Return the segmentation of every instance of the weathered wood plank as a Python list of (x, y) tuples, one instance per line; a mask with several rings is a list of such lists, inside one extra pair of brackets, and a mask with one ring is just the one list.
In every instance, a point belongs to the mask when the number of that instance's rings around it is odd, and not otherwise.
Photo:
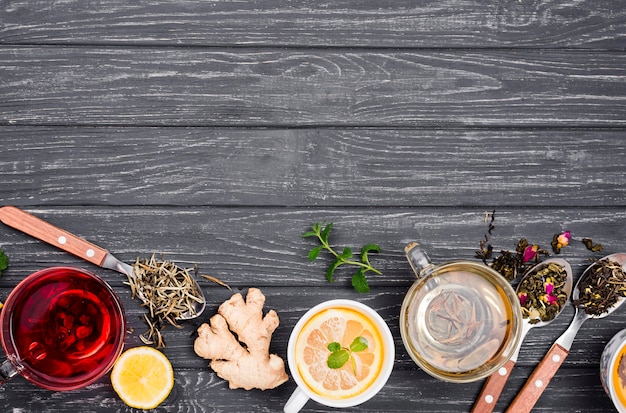
[(464, 50), (397, 52), (375, 51), (284, 50), (164, 48), (5, 47), (0, 50), (0, 71), (3, 81), (0, 85), (0, 124), (80, 125), (257, 126), (309, 126), (313, 125), (344, 126), (442, 127), (461, 126), (626, 126), (626, 57), (623, 53), (537, 50), (472, 51)]
[(104, 3), (95, 1), (71, 2), (39, 2), (35, 5), (25, 0), (3, 2), (0, 14), (0, 44), (128, 44), (221, 46), (226, 45), (314, 46), (418, 47), (585, 47), (623, 50), (626, 19), (623, 3), (619, 0), (562, 2), (550, 0), (542, 1), (475, 0), (469, 1), (398, 1), (382, 4), (377, 1), (322, 3), (315, 1), (292, 2), (275, 0), (228, 2), (142, 0), (130, 3), (117, 0)]
[(624, 206), (626, 201), (626, 178), (623, 167), (626, 151), (623, 129), (544, 129), (514, 130), (345, 128), (313, 129), (114, 128), (18, 127), (0, 127), (3, 143), (0, 153), (0, 200), (17, 205), (74, 204), (140, 205), (343, 206), (475, 206), (480, 207), (599, 206)]
[[(272, 339), (271, 352), (285, 358), (289, 336), (298, 319), (310, 308), (324, 301), (337, 298), (352, 299), (368, 305), (378, 311), (388, 324), (395, 340), (396, 358), (395, 369), (419, 370), (405, 350), (401, 340), (399, 322), (400, 306), (409, 287), (385, 286), (375, 286), (370, 293), (360, 294), (351, 290), (346, 286), (327, 285), (320, 287), (307, 287), (304, 293), (299, 289), (297, 295), (292, 287), (266, 286), (261, 288), (266, 296), (265, 312), (273, 308), (278, 314), (281, 322)], [(208, 362), (193, 353), (193, 342), (197, 328), (215, 314), (219, 305), (230, 297), (235, 292), (240, 292), (245, 296), (247, 288), (237, 289), (233, 292), (217, 289), (202, 283), (208, 302), (206, 313), (196, 320), (181, 323), (182, 329), (178, 329), (168, 326), (162, 331), (165, 347), (164, 351), (176, 369), (195, 369), (201, 371), (209, 371)], [(589, 321), (584, 325), (576, 339), (563, 369), (578, 368), (596, 369), (605, 345), (626, 323), (626, 311), (619, 310), (609, 318)], [(568, 305), (562, 314), (547, 328), (534, 330), (526, 336), (516, 368), (535, 367), (557, 337), (565, 331), (573, 317), (573, 306)], [(148, 330), (143, 320), (144, 310), (137, 299), (131, 300), (128, 286), (116, 284), (115, 277), (110, 272), (87, 267), (77, 263), (76, 266), (94, 271), (111, 284), (120, 297), (126, 310), (126, 319), (131, 331), (126, 336), (126, 348), (144, 344), (138, 336)], [(0, 301), (4, 300), (18, 281), (4, 281), (0, 286)]]
[[(175, 386), (169, 397), (156, 411), (195, 413), (214, 412), (273, 412), (282, 411), (282, 407), (296, 386), (292, 380), (273, 390), (259, 391), (230, 390), (225, 382), (211, 372), (181, 369), (175, 371)], [(368, 412), (404, 412), (408, 411), (442, 413), (447, 412), (470, 411), (482, 383), (454, 384), (437, 381), (421, 372), (395, 369), (387, 385), (371, 400), (349, 411)], [(0, 407), (3, 411), (50, 412), (62, 413), (73, 409), (83, 412), (136, 412), (121, 402), (105, 379), (84, 389), (62, 394), (49, 392), (30, 385), (18, 377), (4, 386), (4, 391), (0, 393)], [(604, 413), (612, 411), (612, 404), (602, 389), (595, 369), (572, 368), (567, 370), (567, 377), (555, 377), (553, 383), (568, 386), (569, 391), (554, 391), (555, 387), (550, 388), (537, 404), (536, 411), (555, 411), (566, 412), (581, 411), (595, 413)], [(531, 368), (520, 368), (512, 373), (510, 380), (502, 395), (496, 411), (503, 411), (531, 372)], [(309, 400), (302, 412), (327, 412), (334, 411)]]
[[(379, 311), (388, 322), (396, 340), (398, 368), (412, 370), (416, 368), (402, 347), (399, 333), (398, 316), (403, 298), (415, 278), (404, 258), (402, 248), (408, 241), (419, 240), (436, 264), (460, 258), (474, 260), (474, 252), (486, 229), (481, 209), (442, 208), (353, 210), (349, 209), (310, 210), (268, 209), (264, 211), (233, 208), (110, 208), (72, 206), (48, 208), (29, 208), (30, 211), (56, 225), (108, 249), (122, 260), (132, 262), (137, 256), (146, 257), (153, 253), (165, 252), (167, 258), (182, 263), (198, 263), (200, 270), (226, 281), (237, 291), (260, 286), (267, 296), (267, 307), (277, 310), (282, 321), (273, 341), (273, 351), (284, 357), (289, 334), (299, 317), (309, 308), (322, 301), (333, 298), (350, 298), (364, 302)], [(570, 228), (575, 239), (560, 255), (571, 262), (576, 280), (588, 263), (589, 258), (623, 250), (623, 235), (626, 229), (626, 212), (614, 209), (554, 209), (549, 211), (523, 208), (498, 210), (491, 240), (496, 249), (512, 249), (521, 236), (548, 248), (553, 233)], [(60, 264), (76, 265), (99, 273), (118, 291), (128, 312), (128, 319), (135, 332), (129, 336), (129, 343), (139, 345), (137, 335), (146, 330), (140, 319), (142, 310), (136, 300), (131, 300), (122, 275), (94, 267), (3, 225), (0, 229), (0, 246), (11, 259), (10, 268), (0, 278), (0, 301), (6, 298), (9, 290), (28, 274), (40, 268)], [(333, 245), (351, 247), (356, 250), (365, 242), (378, 242), (383, 253), (372, 257), (372, 263), (384, 272), (382, 277), (370, 276), (371, 293), (363, 294), (354, 293), (349, 282), (351, 272), (347, 269), (337, 271), (335, 284), (324, 281), (324, 271), (330, 260), (323, 255), (314, 263), (309, 263), (305, 255), (314, 243), (299, 236), (311, 222), (324, 220), (337, 223), (331, 238)], [(619, 311), (607, 319), (587, 321), (576, 340), (564, 368), (583, 367), (595, 370), (603, 347), (610, 338), (626, 324), (626, 311)], [(180, 330), (166, 329), (167, 354), (178, 368), (204, 370), (205, 363), (191, 352), (192, 334), (199, 322), (205, 322), (232, 293), (203, 280), (203, 285), (209, 301), (206, 315)], [(569, 305), (562, 315), (548, 327), (529, 332), (518, 362), (520, 366), (533, 367), (558, 336), (565, 330), (573, 315), (573, 308)], [(589, 253), (578, 240), (587, 236), (605, 245), (605, 252), (598, 254)]]
[[(338, 208), (320, 209), (208, 207), (186, 208), (125, 207), (115, 208), (79, 206), (30, 208), (26, 210), (58, 226), (107, 249), (123, 261), (132, 262), (138, 257), (148, 257), (154, 253), (164, 253), (166, 258), (185, 263), (197, 263), (200, 269), (220, 278), (236, 287), (261, 286), (297, 286), (303, 283), (312, 287), (328, 285), (323, 276), (328, 259), (322, 256), (314, 263), (308, 263), (307, 252), (315, 244), (314, 240), (300, 237), (315, 222), (335, 222), (331, 240), (337, 246), (349, 246), (356, 250), (366, 243), (377, 242), (383, 251), (371, 258), (386, 275), (370, 277), (374, 286), (409, 286), (414, 278), (404, 258), (403, 246), (412, 241), (420, 241), (435, 263), (457, 259), (472, 259), (487, 228), (483, 220), (485, 210), (477, 208), (390, 208), (360, 209)], [(561, 255), (570, 258), (575, 274), (580, 274), (587, 264), (587, 259), (602, 254), (588, 252), (579, 240), (587, 236), (604, 245), (606, 254), (623, 251), (623, 236), (626, 231), (626, 211), (620, 208), (556, 208), (552, 209), (504, 208), (496, 210), (495, 228), (490, 239), (495, 249), (514, 249), (519, 239), (523, 237), (548, 249), (554, 233), (569, 229), (575, 239)], [(35, 267), (61, 261), (82, 263), (79, 259), (2, 224), (2, 248), (12, 256), (12, 262), (29, 271)], [(337, 286), (349, 287), (349, 280), (338, 275)]]

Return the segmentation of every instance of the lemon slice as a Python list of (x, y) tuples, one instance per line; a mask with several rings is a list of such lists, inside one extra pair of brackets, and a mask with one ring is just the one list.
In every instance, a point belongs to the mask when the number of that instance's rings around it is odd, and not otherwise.
[(173, 369), (171, 363), (163, 353), (151, 347), (142, 346), (130, 349), (124, 352), (116, 362), (111, 373), (111, 382), (114, 389), (121, 399), (130, 407), (147, 410), (155, 408), (166, 399), (173, 387), (174, 383)]

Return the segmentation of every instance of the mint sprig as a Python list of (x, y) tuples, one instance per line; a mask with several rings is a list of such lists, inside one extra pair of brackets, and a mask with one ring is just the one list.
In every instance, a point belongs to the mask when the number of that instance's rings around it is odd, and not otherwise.
[(352, 362), (352, 368), (355, 375), (356, 375), (356, 365), (352, 353), (364, 351), (368, 348), (368, 340), (361, 336), (357, 336), (353, 341), (348, 348), (343, 347), (337, 342), (330, 343), (327, 347), (330, 352), (327, 361), (327, 366), (332, 369), (337, 369), (343, 367), (350, 359)]
[(0, 276), (2, 273), (2, 271), (6, 270), (8, 267), (8, 258), (4, 252), (4, 251), (0, 249)]
[(380, 275), (382, 273), (371, 265), (369, 261), (368, 253), (373, 252), (380, 252), (381, 250), (379, 246), (375, 244), (368, 244), (363, 247), (360, 252), (358, 261), (353, 258), (352, 250), (348, 247), (343, 248), (340, 254), (332, 248), (329, 243), (329, 235), (334, 223), (323, 226), (319, 223), (315, 223), (309, 231), (303, 234), (302, 237), (317, 237), (321, 245), (315, 247), (310, 250), (308, 254), (309, 261), (312, 262), (317, 258), (322, 250), (328, 250), (334, 257), (334, 259), (327, 269), (325, 276), (329, 282), (333, 282), (335, 270), (340, 266), (346, 264), (359, 267), (357, 271), (352, 278), (352, 285), (356, 291), (363, 293), (370, 291), (365, 274), (370, 271)]

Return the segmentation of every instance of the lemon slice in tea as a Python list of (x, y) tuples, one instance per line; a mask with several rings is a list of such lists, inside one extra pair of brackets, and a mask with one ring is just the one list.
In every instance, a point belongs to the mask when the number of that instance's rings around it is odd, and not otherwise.
[[(303, 327), (296, 344), (295, 352), (297, 359), (297, 363), (301, 376), (309, 388), (322, 396), (335, 399), (343, 399), (356, 396), (361, 393), (373, 383), (382, 368), (383, 352), (381, 335), (373, 323), (361, 313), (347, 308), (333, 308), (318, 313)], [(366, 339), (367, 346), (365, 350), (351, 353), (351, 359), (339, 368), (335, 369), (328, 367), (328, 359), (330, 352), (327, 345), (334, 342), (339, 343), (344, 348), (349, 348), (352, 342), (357, 336)]]

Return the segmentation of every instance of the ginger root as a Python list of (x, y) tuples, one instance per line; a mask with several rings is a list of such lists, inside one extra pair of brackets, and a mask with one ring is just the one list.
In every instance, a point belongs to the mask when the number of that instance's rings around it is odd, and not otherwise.
[[(248, 390), (255, 388), (263, 390), (275, 388), (288, 380), (283, 360), (276, 354), (269, 355), (269, 347), (272, 334), (279, 325), (279, 319), (275, 311), (271, 310), (263, 317), (263, 306), (266, 298), (259, 289), (250, 288), (245, 303), (241, 294), (236, 294), (219, 306), (218, 313), (210, 318), (210, 324), (204, 323), (197, 330), (199, 336), (194, 343), (194, 351), (200, 357), (211, 360), (209, 365), (221, 378), (227, 380), (231, 389), (242, 388)], [(233, 333), (237, 334), (238, 340)]]

